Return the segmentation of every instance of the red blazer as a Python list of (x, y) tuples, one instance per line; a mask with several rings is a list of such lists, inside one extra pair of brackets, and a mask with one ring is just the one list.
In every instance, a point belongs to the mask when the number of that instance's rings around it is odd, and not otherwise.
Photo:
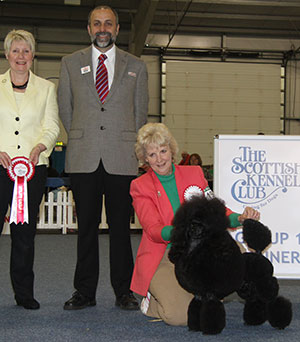
[[(138, 249), (131, 285), (131, 290), (139, 295), (146, 296), (151, 280), (165, 252), (168, 242), (164, 241), (161, 236), (161, 231), (164, 226), (171, 225), (174, 214), (171, 204), (163, 187), (151, 168), (147, 173), (132, 181), (130, 192), (133, 199), (133, 206), (143, 229), (142, 239)], [(181, 166), (175, 165), (175, 176), (180, 202), (184, 201), (184, 191), (191, 186), (196, 185), (203, 191), (208, 185), (200, 166)], [(233, 212), (227, 208), (227, 216)]]

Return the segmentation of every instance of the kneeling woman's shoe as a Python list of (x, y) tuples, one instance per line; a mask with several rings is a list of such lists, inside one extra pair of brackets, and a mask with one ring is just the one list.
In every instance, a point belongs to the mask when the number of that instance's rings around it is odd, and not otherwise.
[(21, 300), (16, 298), (16, 302), (18, 306), (22, 306), (26, 309), (32, 310), (36, 310), (40, 308), (40, 306), (39, 302), (34, 299), (35, 298)]

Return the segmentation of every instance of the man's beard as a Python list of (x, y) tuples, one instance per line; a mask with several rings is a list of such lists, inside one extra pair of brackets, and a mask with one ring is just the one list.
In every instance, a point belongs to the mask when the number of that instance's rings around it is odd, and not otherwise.
[[(93, 36), (91, 37), (92, 43), (97, 47), (101, 48), (105, 48), (111, 45), (116, 41), (116, 37), (114, 36), (109, 32), (98, 32)], [(102, 41), (97, 37), (101, 35), (105, 35), (109, 37), (109, 40), (103, 41)]]

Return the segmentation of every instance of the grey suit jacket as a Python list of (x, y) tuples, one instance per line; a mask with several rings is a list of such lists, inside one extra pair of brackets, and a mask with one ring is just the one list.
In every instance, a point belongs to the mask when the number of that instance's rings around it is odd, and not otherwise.
[(63, 57), (62, 61), (58, 91), (59, 115), (68, 134), (65, 171), (73, 173), (81, 172), (86, 173), (95, 171), (101, 159), (107, 172), (111, 174), (126, 175), (137, 175), (137, 161), (134, 150), (137, 130), (147, 121), (148, 105), (148, 77), (145, 63), (135, 56), (116, 48), (116, 54), (114, 78), (108, 95), (104, 104), (100, 102), (94, 83), (92, 63), (92, 46), (88, 48), (78, 51), (70, 55)]

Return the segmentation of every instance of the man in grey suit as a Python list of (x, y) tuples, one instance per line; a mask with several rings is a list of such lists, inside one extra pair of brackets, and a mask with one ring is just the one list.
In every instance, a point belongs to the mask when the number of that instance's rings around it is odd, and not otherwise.
[[(110, 269), (111, 283), (116, 296), (116, 305), (123, 309), (130, 310), (138, 310), (138, 303), (129, 289), (133, 266), (133, 260), (130, 237), (130, 223), (131, 201), (129, 193), (130, 183), (137, 173), (137, 162), (134, 151), (134, 147), (137, 131), (147, 121), (148, 101), (148, 81), (146, 64), (138, 58), (117, 48), (114, 44), (119, 31), (118, 14), (109, 6), (98, 6), (90, 12), (87, 26), (92, 42), (91, 47), (76, 52), (62, 59), (58, 96), (60, 116), (68, 135), (65, 172), (70, 173), (71, 185), (75, 201), (78, 224), (77, 262), (74, 279), (75, 292), (65, 304), (64, 309), (68, 310), (81, 309), (96, 305), (96, 294), (99, 272), (98, 229), (101, 218), (103, 194), (105, 198), (105, 205), (110, 237)], [(107, 96), (104, 100), (98, 93), (95, 84), (99, 89), (97, 64), (105, 64)]]

